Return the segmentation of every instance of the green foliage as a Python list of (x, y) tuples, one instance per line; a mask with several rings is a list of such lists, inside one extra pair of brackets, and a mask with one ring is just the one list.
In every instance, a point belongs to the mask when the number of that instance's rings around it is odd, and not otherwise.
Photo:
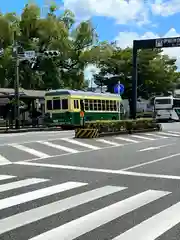
[[(177, 72), (176, 59), (171, 58), (168, 56), (162, 54), (162, 50), (156, 49), (150, 49), (146, 50), (140, 50), (138, 53), (138, 95), (144, 98), (148, 98), (152, 96), (157, 94), (166, 93), (173, 90), (178, 82), (179, 77), (179, 73)], [(94, 76), (96, 84), (100, 86), (107, 85), (108, 91), (113, 92), (114, 85), (119, 81), (125, 85), (125, 89), (124, 98), (131, 98), (132, 78), (132, 49), (130, 48), (122, 49), (113, 44), (113, 52), (112, 56), (104, 61), (99, 61), (99, 66), (101, 70), (100, 73)], [(111, 77), (107, 77), (108, 74)]]
[(24, 88), (43, 89), (50, 89), (62, 88), (64, 87), (82, 89), (88, 85), (84, 78), (84, 70), (88, 64), (95, 63), (102, 57), (106, 58), (107, 54), (108, 45), (102, 47), (98, 42), (97, 34), (90, 21), (81, 21), (77, 27), (76, 22), (75, 15), (68, 9), (58, 16), (56, 14), (57, 7), (54, 3), (49, 6), (49, 10), (44, 18), (41, 18), (41, 10), (35, 3), (30, 3), (25, 6), (20, 16), (18, 16), (14, 13), (0, 14), (0, 46), (6, 50), (4, 56), (0, 56), (0, 87), (12, 87), (15, 76), (15, 65), (12, 56), (12, 46), (14, 39), (20, 45), (19, 52), (30, 50), (34, 50), (41, 53), (46, 50), (57, 50), (61, 53), (60, 56), (52, 59), (48, 59), (42, 56), (38, 57), (37, 62), (32, 70), (32, 64), (28, 61), (20, 61), (20, 86)]
[[(20, 61), (20, 86), (23, 88), (28, 88), (47, 90), (45, 89), (68, 88), (84, 89), (89, 84), (85, 81), (84, 70), (88, 64), (94, 64), (100, 68), (100, 73), (94, 77), (96, 84), (101, 86), (107, 85), (108, 91), (113, 92), (114, 85), (120, 80), (125, 86), (125, 90), (124, 97), (130, 98), (132, 81), (132, 48), (123, 49), (119, 48), (115, 43), (99, 42), (96, 30), (90, 20), (79, 22), (78, 25), (74, 14), (68, 9), (64, 10), (60, 15), (56, 15), (57, 5), (51, 3), (45, 17), (41, 18), (41, 10), (35, 3), (30, 3), (25, 6), (20, 17), (13, 12), (4, 14), (0, 13), (0, 48), (4, 47), (4, 55), (0, 57), (0, 87), (14, 87), (15, 65), (12, 55), (12, 45), (15, 40), (19, 45), (19, 52), (31, 50), (41, 53), (46, 50), (57, 50), (61, 53), (58, 57), (49, 59), (39, 56), (33, 70), (32, 65), (29, 61)], [(153, 49), (155, 50), (140, 50), (138, 56), (138, 95), (147, 98), (153, 94), (166, 93), (168, 91), (173, 90), (176, 85), (180, 85), (179, 80), (179, 73), (177, 73), (176, 60), (162, 54), (161, 50)]]

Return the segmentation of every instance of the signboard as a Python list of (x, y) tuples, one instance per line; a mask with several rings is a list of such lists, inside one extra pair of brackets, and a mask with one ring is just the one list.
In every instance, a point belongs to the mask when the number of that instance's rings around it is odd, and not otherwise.
[(84, 112), (82, 111), (80, 111), (80, 117), (83, 118), (84, 116)]
[(35, 51), (25, 51), (24, 53), (24, 57), (28, 59), (35, 58)]
[(162, 38), (152, 39), (140, 40), (136, 40), (132, 41), (134, 42), (134, 47), (137, 49), (144, 49), (159, 48), (176, 47), (180, 47), (180, 37), (174, 37), (170, 38)]
[(119, 83), (115, 85), (114, 88), (114, 93), (121, 95), (124, 93), (124, 85), (123, 84), (119, 84)]
[(176, 38), (172, 37), (174, 38), (167, 38), (155, 39), (155, 47), (157, 48), (161, 47), (159, 48), (168, 47), (179, 47), (180, 45), (180, 37), (174, 37)]

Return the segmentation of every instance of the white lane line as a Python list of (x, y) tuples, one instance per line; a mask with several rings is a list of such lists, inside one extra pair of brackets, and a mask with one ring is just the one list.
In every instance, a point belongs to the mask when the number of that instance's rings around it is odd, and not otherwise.
[(0, 180), (3, 180), (15, 178), (18, 176), (6, 175), (0, 175)]
[(164, 233), (172, 228), (180, 222), (180, 213), (179, 215), (180, 209), (180, 202), (178, 202), (178, 203), (157, 214), (146, 220), (134, 227), (122, 234), (114, 238), (113, 240), (123, 240), (134, 239), (134, 235), (138, 240), (145, 240), (143, 239), (154, 240), (156, 239)]
[(131, 176), (136, 176), (143, 177), (154, 178), (165, 179), (180, 180), (180, 176), (170, 175), (154, 174), (135, 172), (133, 171), (134, 172), (127, 171), (119, 170), (119, 174)]
[(126, 168), (120, 170), (124, 171), (140, 167), (148, 165), (154, 163), (166, 160), (167, 159), (174, 158), (172, 157), (180, 156), (180, 153), (176, 153), (178, 154), (174, 154), (170, 155), (160, 158), (152, 160), (147, 162), (134, 165)]
[(75, 182), (67, 182), (65, 183), (56, 185), (41, 189), (26, 193), (18, 195), (3, 199), (0, 200), (0, 210), (14, 206), (20, 204), (24, 203), (41, 198), (52, 195), (58, 193), (68, 190), (87, 185), (87, 183)]
[(95, 141), (99, 142), (112, 145), (115, 146), (123, 146), (123, 144), (119, 144), (115, 142), (106, 140), (104, 139), (98, 139)]
[(18, 144), (10, 144), (8, 145), (18, 149), (19, 150), (24, 151), (32, 155), (35, 155), (36, 157), (43, 158), (48, 158), (51, 156), (49, 155), (44, 153), (28, 147)]
[(168, 133), (171, 133), (180, 135), (180, 132), (172, 131), (168, 131)]
[(10, 231), (14, 229), (31, 223), (42, 219), (75, 207), (103, 197), (123, 190), (127, 188), (125, 187), (110, 186), (107, 186), (99, 188), (89, 191), (58, 201), (30, 210), (8, 217), (4, 219), (0, 220), (0, 234)]
[(115, 137), (115, 139), (121, 140), (134, 143), (138, 143), (140, 142), (132, 139), (120, 137)]
[(74, 149), (63, 146), (49, 142), (45, 141), (36, 141), (39, 143), (43, 144), (47, 146), (61, 150), (71, 153), (79, 153), (79, 151)]
[(12, 162), (10, 161), (4, 157), (5, 156), (0, 155), (0, 165), (4, 165), (9, 164)]
[(14, 182), (1, 185), (0, 186), (0, 192), (7, 191), (14, 189), (15, 189), (28, 186), (35, 184), (36, 184), (44, 182), (49, 181), (48, 179), (43, 179), (33, 178), (29, 178), (31, 179), (27, 179)]
[(71, 240), (79, 237), (86, 233), (91, 231), (113, 220), (141, 207), (169, 194), (171, 193), (163, 191), (148, 190), (139, 194), (135, 195), (131, 197), (98, 210), (79, 218), (65, 224), (59, 227), (53, 229), (30, 239), (28, 240), (59, 240), (59, 236), (62, 239)]
[(161, 139), (167, 139), (169, 137), (161, 136), (160, 136), (156, 134), (148, 133), (144, 133), (144, 135), (155, 137), (159, 137), (157, 138), (159, 139), (163, 138)]
[(171, 144), (162, 145), (158, 146), (154, 146), (142, 149), (138, 150), (136, 151), (138, 152), (142, 152), (147, 151), (156, 150), (160, 149), (164, 147), (175, 145), (175, 143), (173, 143)]
[(146, 137), (138, 135), (132, 134), (131, 137), (139, 138), (139, 139), (152, 140), (157, 140), (155, 139)]
[(117, 174), (131, 176), (141, 176), (151, 178), (169, 179), (180, 180), (180, 176), (170, 175), (155, 174), (151, 174), (135, 172), (126, 171), (127, 167), (126, 169), (117, 170), (107, 169), (100, 169), (83, 167), (79, 167), (66, 165), (50, 164), (39, 163), (27, 162), (16, 162), (13, 164), (22, 165), (43, 167), (61, 169), (65, 169), (79, 171), (96, 172), (113, 174)]
[(180, 135), (175, 134), (171, 133), (166, 133), (168, 132), (164, 133), (166, 132), (158, 132), (158, 134), (163, 135), (167, 136), (165, 135), (169, 136), (180, 137)]
[(73, 139), (65, 138), (61, 138), (61, 140), (71, 143), (77, 145), (81, 146), (95, 150), (98, 150), (102, 148), (95, 146), (89, 144), (83, 143)]

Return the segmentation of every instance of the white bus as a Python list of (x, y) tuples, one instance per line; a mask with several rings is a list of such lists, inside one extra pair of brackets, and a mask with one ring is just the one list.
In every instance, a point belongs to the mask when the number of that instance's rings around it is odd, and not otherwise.
[(168, 96), (164, 97), (155, 97), (154, 102), (154, 106), (155, 116), (156, 120), (161, 121), (165, 120), (170, 121), (179, 121), (180, 119), (180, 98), (175, 98), (172, 96)]

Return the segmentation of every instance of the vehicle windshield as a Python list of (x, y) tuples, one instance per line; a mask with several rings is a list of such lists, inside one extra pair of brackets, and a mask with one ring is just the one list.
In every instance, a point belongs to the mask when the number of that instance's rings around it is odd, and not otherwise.
[(171, 99), (155, 99), (155, 104), (171, 104)]

